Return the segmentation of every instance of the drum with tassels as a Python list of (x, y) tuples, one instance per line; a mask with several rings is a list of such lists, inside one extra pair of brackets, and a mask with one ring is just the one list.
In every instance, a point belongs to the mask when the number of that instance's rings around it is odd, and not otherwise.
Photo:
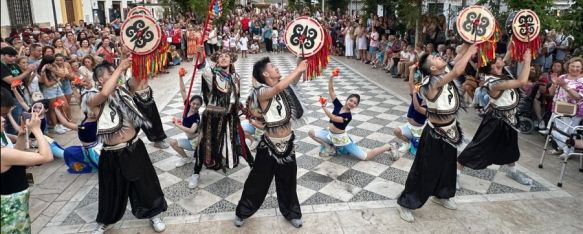
[(538, 16), (533, 10), (524, 9), (517, 12), (513, 17), (511, 27), (512, 31), (511, 48), (512, 55), (512, 59), (516, 61), (522, 61), (524, 53), (527, 49), (530, 49), (533, 57), (536, 57), (537, 52), (541, 45), (540, 36), (540, 21)]
[(320, 23), (314, 19), (306, 16), (302, 16), (289, 23), (286, 28), (284, 38), (285, 36), (286, 46), (289, 51), (299, 57), (308, 61), (308, 68), (304, 79), (312, 79), (320, 75), (322, 70), (326, 68), (329, 61), (329, 57), (332, 44), (332, 40), (328, 31), (322, 27)]
[(132, 74), (135, 79), (147, 79), (149, 75), (153, 73), (154, 69), (152, 64), (155, 59), (162, 37), (162, 32), (160, 27), (153, 18), (145, 15), (137, 14), (131, 16), (122, 24), (120, 34), (121, 41), (124, 46), (129, 49), (132, 57)]
[(499, 27), (493, 14), (485, 7), (476, 5), (468, 7), (459, 12), (456, 22), (456, 27), (458, 34), (466, 43), (475, 44), (479, 47), (479, 53), (478, 66), (482, 67), (495, 59), (496, 45), (502, 35)]

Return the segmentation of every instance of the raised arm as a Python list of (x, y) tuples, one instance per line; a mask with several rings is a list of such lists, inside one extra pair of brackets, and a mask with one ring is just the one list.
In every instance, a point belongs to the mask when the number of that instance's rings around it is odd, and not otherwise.
[(78, 131), (78, 125), (72, 122), (71, 122), (66, 118), (58, 107), (55, 107), (54, 110), (57, 117), (60, 123), (64, 125), (66, 127), (73, 130)]
[(336, 123), (344, 123), (344, 119), (342, 118), (343, 117), (337, 116), (333, 114), (326, 108), (326, 104), (322, 105), (322, 108), (325, 113), (330, 120)]
[(276, 85), (272, 87), (267, 89), (267, 91), (262, 93), (258, 98), (259, 101), (266, 101), (272, 98), (281, 92), (291, 84), (296, 82), (307, 68), (308, 65), (306, 60), (305, 60), (300, 62), (300, 63), (292, 73), (288, 75), (285, 79), (279, 81)]
[(188, 101), (186, 100), (187, 98), (187, 94), (183, 79), (184, 75), (181, 74), (180, 77), (179, 82), (179, 86), (181, 95), (183, 102), (184, 102)]
[[(11, 125), (14, 129), (15, 130), (17, 131), (15, 132), (19, 132), (23, 130), (19, 124), (17, 123), (12, 115), (12, 111), (15, 109), (13, 107), (10, 111), (11, 113), (7, 115), (6, 115)], [(20, 121), (23, 122), (25, 121)], [(19, 118), (21, 118), (20, 116)]]
[(437, 87), (433, 88), (437, 88), (441, 87), (455, 79), (464, 73), (467, 65), (472, 56), (472, 55), (476, 54), (477, 50), (477, 46), (475, 45), (471, 45), (460, 60), (456, 63), (454, 67), (450, 72), (445, 74), (442, 79), (437, 82)]
[[(49, 144), (47, 140), (40, 129), (40, 120), (38, 114), (33, 113), (31, 119), (26, 121), (26, 125), (31, 131), (37, 140), (38, 148), (39, 152), (37, 153), (22, 151), (17, 149), (5, 148), (1, 148), (2, 154), (2, 167), (18, 165), (23, 166), (30, 166), (49, 162), (53, 160), (53, 155), (50, 148)], [(24, 141), (24, 137), (21, 137), (25, 134), (19, 133), (19, 141)]]
[(104, 83), (100, 92), (90, 98), (87, 102), (88, 106), (95, 107), (100, 105), (107, 100), (108, 97), (114, 92), (117, 85), (119, 76), (128, 68), (131, 66), (131, 58), (127, 58), (129, 59), (122, 60), (117, 68), (110, 77), (108, 81)]
[(523, 58), (524, 62), (524, 64), (523, 68), (518, 76), (518, 79), (514, 80), (509, 80), (501, 82), (497, 85), (493, 85), (490, 90), (493, 91), (501, 91), (510, 89), (519, 88), (527, 84), (530, 71), (530, 66), (532, 58), (531, 52), (529, 48), (524, 54)]
[(328, 90), (330, 97), (331, 100), (335, 100), (337, 98), (335, 92), (333, 85), (333, 83), (334, 75), (332, 75), (334, 74), (330, 75), (328, 82)]
[(24, 99), (17, 90), (17, 89), (15, 86), (12, 90), (16, 98), (16, 99), (20, 105), (24, 110), (30, 110), (30, 108)]
[(23, 72), (19, 75), (15, 77), (11, 75), (3, 77), (2, 80), (7, 83), (10, 84), (14, 81), (17, 80), (22, 80), (26, 77), (30, 75), (36, 68), (36, 66), (32, 64), (30, 64), (27, 70)]

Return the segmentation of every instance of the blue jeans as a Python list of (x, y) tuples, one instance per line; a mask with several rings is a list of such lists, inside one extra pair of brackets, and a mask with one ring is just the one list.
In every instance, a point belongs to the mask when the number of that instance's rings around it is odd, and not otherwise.
[(357, 145), (353, 142), (343, 146), (334, 146), (332, 142), (329, 137), (330, 131), (327, 129), (321, 129), (319, 130), (315, 130), (315, 137), (326, 143), (330, 146), (334, 147), (338, 156), (345, 155), (350, 155), (356, 158), (361, 160), (365, 160), (368, 154), (364, 151)]
[(489, 102), (489, 98), (488, 92), (485, 88), (481, 87), (480, 87), (476, 89), (474, 95), (474, 103), (476, 103), (481, 107), (486, 107)]

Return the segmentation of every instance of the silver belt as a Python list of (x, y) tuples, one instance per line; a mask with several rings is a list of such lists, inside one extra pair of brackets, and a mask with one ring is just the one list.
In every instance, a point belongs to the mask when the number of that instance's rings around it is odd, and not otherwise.
[(140, 139), (137, 137), (135, 137), (135, 138), (129, 141), (114, 145), (110, 146), (105, 146), (101, 149), (104, 151), (112, 151), (122, 149), (135, 143)]

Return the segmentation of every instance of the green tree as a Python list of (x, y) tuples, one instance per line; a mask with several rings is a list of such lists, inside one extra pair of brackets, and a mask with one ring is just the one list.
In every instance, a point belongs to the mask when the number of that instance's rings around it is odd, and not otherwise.
[(583, 1), (578, 0), (563, 14), (560, 17), (558, 21), (559, 27), (560, 29), (564, 29), (566, 33), (573, 35), (575, 39), (574, 42), (574, 47), (582, 46), (583, 44)]
[(332, 10), (330, 11), (334, 11), (339, 8), (343, 11), (346, 10), (347, 7), (349, 3), (349, 0), (326, 0), (325, 6), (326, 8)]

